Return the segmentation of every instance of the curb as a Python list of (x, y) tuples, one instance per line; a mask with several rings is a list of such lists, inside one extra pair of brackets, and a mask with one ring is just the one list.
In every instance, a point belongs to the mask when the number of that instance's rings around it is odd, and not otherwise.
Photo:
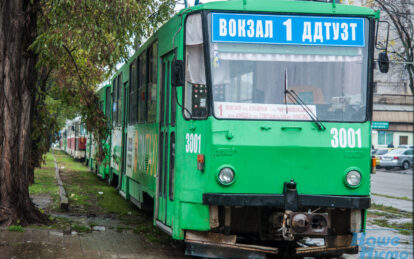
[(59, 169), (57, 165), (56, 159), (54, 155), (54, 151), (53, 153), (52, 151), (53, 159), (54, 157), (55, 171), (57, 182), (58, 187), (59, 186), (60, 204), (61, 209), (63, 209), (67, 211), (69, 208), (69, 201), (66, 194), (59, 172)]

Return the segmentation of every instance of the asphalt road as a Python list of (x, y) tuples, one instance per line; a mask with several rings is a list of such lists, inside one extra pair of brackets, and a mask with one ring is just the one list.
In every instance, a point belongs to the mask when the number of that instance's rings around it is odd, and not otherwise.
[(389, 170), (381, 169), (377, 169), (377, 173), (371, 175), (371, 193), (381, 194), (386, 195), (397, 197), (406, 197), (412, 199), (413, 195), (413, 179), (412, 168), (404, 171), (395, 169)]

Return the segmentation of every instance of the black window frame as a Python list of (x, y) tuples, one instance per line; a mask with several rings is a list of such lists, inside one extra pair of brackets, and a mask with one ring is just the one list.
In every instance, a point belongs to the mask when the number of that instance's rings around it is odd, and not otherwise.
[(109, 87), (108, 86), (105, 90), (105, 114), (107, 117), (108, 118), (112, 117), (110, 116), (111, 112), (110, 113), (111, 109), (111, 88)]
[(122, 89), (123, 85), (123, 81), (122, 72), (118, 75), (117, 79), (118, 83), (117, 109), (117, 125), (120, 126), (121, 126), (123, 119), (122, 120), (123, 110), (123, 105), (122, 107), (123, 101), (123, 93)]
[[(147, 51), (143, 51), (137, 58), (138, 62), (138, 85), (137, 89), (138, 95), (138, 114), (137, 121), (139, 124), (146, 123), (147, 119), (147, 111), (146, 113), (147, 107), (147, 94), (148, 68), (147, 55)], [(143, 72), (142, 69), (146, 69)]]
[[(146, 118), (148, 123), (152, 123), (156, 122), (157, 112), (157, 107), (158, 73), (158, 66), (159, 62), (158, 55), (158, 41), (154, 41), (148, 48), (147, 53), (147, 74), (146, 105)], [(151, 89), (156, 91), (154, 100), (152, 100), (152, 94)], [(155, 83), (155, 87), (151, 87), (154, 85)], [(154, 53), (154, 48), (155, 50), (155, 56)]]
[(128, 124), (136, 124), (138, 121), (138, 67), (137, 60), (139, 59), (135, 58), (132, 63), (131, 61), (130, 67), (129, 82), (130, 82), (129, 89), (128, 120)]
[[(112, 94), (112, 101), (113, 105), (112, 110), (112, 120), (113, 126), (116, 126), (117, 124), (117, 120), (118, 114), (117, 112), (119, 108), (118, 105), (117, 101), (118, 87), (118, 82), (117, 77), (115, 77), (112, 82), (113, 83), (112, 86), (113, 89)], [(116, 110), (113, 109), (116, 108)]]

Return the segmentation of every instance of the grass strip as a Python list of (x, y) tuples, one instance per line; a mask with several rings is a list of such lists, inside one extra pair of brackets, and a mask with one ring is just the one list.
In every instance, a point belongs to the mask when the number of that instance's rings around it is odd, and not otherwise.
[(386, 219), (374, 219), (372, 223), (377, 225), (383, 227), (389, 228), (397, 230), (400, 234), (407, 235), (411, 235), (413, 227), (413, 223), (412, 222), (398, 223), (391, 223)]
[(114, 187), (106, 185), (104, 181), (91, 172), (87, 167), (62, 152), (56, 152), (55, 156), (59, 167), (61, 171), (61, 177), (68, 195), (70, 206), (72, 211), (83, 213), (127, 215), (139, 215), (140, 213), (136, 206), (122, 198)]
[(29, 191), (30, 195), (34, 196), (38, 195), (39, 196), (46, 195), (51, 197), (53, 202), (50, 209), (54, 210), (59, 207), (59, 189), (56, 182), (54, 162), (53, 156), (51, 153), (47, 153), (44, 158), (44, 162), (40, 168), (36, 168), (34, 172), (34, 178), (35, 176), (34, 183), (29, 187)]
[(19, 225), (12, 225), (7, 228), (8, 231), (17, 232), (23, 232), (25, 231), (23, 227)]
[(389, 206), (387, 206), (379, 204), (372, 203), (370, 209), (371, 210), (378, 210), (394, 214), (398, 215), (399, 217), (412, 218), (412, 214), (407, 212), (402, 211), (396, 208)]
[(413, 200), (407, 197), (400, 197), (388, 195), (375, 193), (372, 193), (372, 195), (383, 197), (388, 198), (397, 199), (402, 200), (411, 201)]

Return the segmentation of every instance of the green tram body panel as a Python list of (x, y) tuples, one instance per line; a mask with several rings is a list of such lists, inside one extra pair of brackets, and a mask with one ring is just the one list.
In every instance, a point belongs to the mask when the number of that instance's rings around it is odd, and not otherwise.
[[(99, 165), (96, 158), (98, 150), (98, 143), (95, 141), (92, 133), (88, 133), (88, 139), (87, 150), (89, 150), (89, 155), (86, 156), (88, 167), (91, 171), (94, 171), (97, 175), (103, 179), (106, 179), (110, 174), (110, 169), (109, 164), (111, 151), (110, 153), (110, 137), (109, 135), (107, 141), (103, 141), (101, 144), (106, 151), (106, 156), (102, 162)], [(99, 98), (99, 105), (104, 114), (107, 116), (107, 107), (111, 108), (110, 107), (111, 98), (107, 99), (107, 94), (111, 95), (110, 94), (111, 85), (105, 85), (99, 89), (97, 93)], [(109, 103), (106, 102), (109, 100)], [(110, 120), (110, 117), (107, 118)]]
[[(239, 13), (251, 12), (255, 13), (276, 14), (338, 16), (353, 16), (370, 18), (372, 22), (376, 15), (373, 10), (367, 8), (337, 4), (299, 1), (284, 1), (270, 0), (248, 1), (236, 0), (225, 2), (213, 2), (202, 4), (183, 10), (160, 28), (116, 73), (111, 80), (111, 108), (112, 132), (107, 147), (110, 151), (108, 159), (110, 166), (99, 172), (102, 176), (108, 174), (110, 179), (117, 178), (119, 182), (118, 186), (122, 194), (139, 206), (144, 204), (146, 195), (154, 200), (154, 223), (160, 222), (170, 229), (173, 239), (184, 239), (186, 230), (207, 231), (211, 229), (210, 207), (203, 199), (204, 194), (273, 195), (283, 195), (285, 183), (293, 180), (297, 185), (297, 195), (304, 195), (363, 197), (370, 197), (371, 149), (371, 128), (370, 121), (360, 122), (334, 122), (322, 121), (326, 129), (321, 131), (313, 121), (232, 120), (218, 119), (211, 114), (205, 119), (185, 120), (181, 106), (183, 103), (184, 87), (171, 88), (171, 75), (168, 68), (175, 55), (178, 60), (183, 60), (185, 51), (184, 42), (185, 35), (184, 22), (187, 16), (197, 12), (224, 11)], [(130, 71), (131, 64), (153, 44), (157, 44), (157, 89), (156, 122), (148, 123), (129, 123), (128, 119), (133, 111), (129, 111)], [(348, 132), (358, 132), (358, 148), (343, 147), (333, 148), (333, 131)], [(177, 91), (176, 118), (175, 125), (160, 125), (162, 103), (171, 104), (172, 91)], [(218, 182), (218, 172), (224, 167), (231, 167), (235, 173), (235, 182), (226, 187)], [(357, 188), (350, 188), (345, 181), (346, 175), (351, 169), (361, 172), (361, 182)], [(121, 86), (119, 104), (114, 104), (114, 82)], [(197, 169), (197, 157), (201, 153), (205, 158), (204, 170)], [(173, 132), (175, 139), (174, 162), (170, 158), (171, 138)], [(162, 96), (161, 85), (164, 81), (168, 84), (166, 90), (170, 99), (166, 103), (166, 92)], [(372, 37), (365, 42), (369, 47), (369, 54), (372, 58)], [(365, 228), (365, 209), (361, 209), (362, 218), (361, 229)], [(168, 134), (167, 142), (160, 143), (162, 134)], [(119, 123), (114, 125), (114, 112), (118, 114)], [(366, 77), (369, 85), (372, 71), (368, 71)], [(160, 172), (160, 162), (167, 173)], [(168, 121), (171, 121), (171, 112), (168, 112)], [(368, 89), (367, 95), (373, 95)], [(163, 149), (159, 148), (163, 143)]]

